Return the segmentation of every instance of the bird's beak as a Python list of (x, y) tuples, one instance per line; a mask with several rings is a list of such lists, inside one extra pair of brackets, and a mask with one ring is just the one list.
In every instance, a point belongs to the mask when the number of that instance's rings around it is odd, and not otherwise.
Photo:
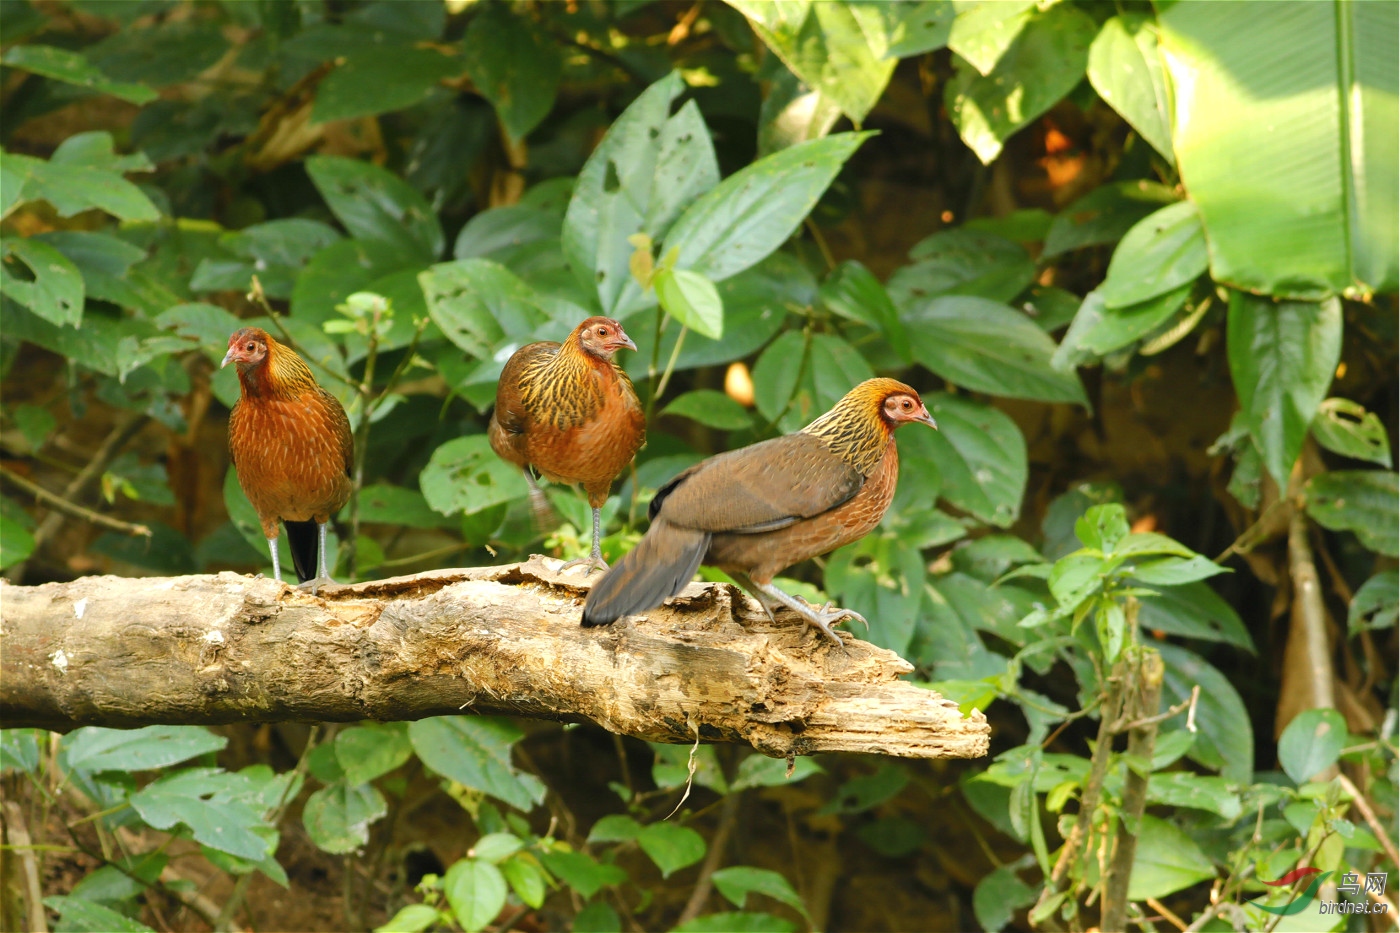
[(618, 340), (611, 343), (614, 350), (624, 348), (636, 351), (637, 347), (631, 338), (623, 332), (619, 331)]
[(926, 424), (935, 430), (939, 430), (934, 418), (928, 412), (926, 407), (921, 407), (921, 411), (922, 417), (916, 420)]
[(224, 368), (233, 360), (235, 351), (231, 346), (228, 350), (222, 361), (220, 368)]

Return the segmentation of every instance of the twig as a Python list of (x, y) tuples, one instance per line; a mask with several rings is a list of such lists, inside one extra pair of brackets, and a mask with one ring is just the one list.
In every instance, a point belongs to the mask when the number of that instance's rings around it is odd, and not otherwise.
[(11, 483), (54, 510), (74, 518), (81, 519), (89, 523), (128, 535), (151, 537), (152, 533), (149, 527), (143, 524), (132, 524), (102, 514), (72, 502), (50, 491), (0, 465), (0, 477)]
[[(1147, 717), (1129, 731), (1120, 811), (1111, 859), (1105, 875), (1101, 927), (1105, 930), (1126, 930), (1129, 885), (1135, 859), (1137, 836), (1135, 827), (1139, 826), (1146, 804), (1148, 776), (1131, 766), (1132, 760), (1151, 761), (1158, 726), (1156, 717)], [(1132, 680), (1129, 704), (1136, 713), (1159, 708), (1165, 668), (1159, 652), (1151, 649), (1138, 649), (1127, 671)]]
[(1155, 898), (1149, 897), (1144, 900), (1150, 907), (1159, 913), (1162, 917), (1182, 931), (1186, 931), (1188, 928), (1185, 922), (1176, 914)]
[(1373, 902), (1384, 905), (1389, 920), (1393, 923), (1400, 923), (1400, 913), (1398, 913), (1396, 905), (1387, 898), (1382, 895), (1367, 889), (1366, 894)]
[(1400, 854), (1394, 841), (1379, 820), (1367, 798), (1345, 773), (1338, 773), (1338, 779), (1342, 787), (1352, 798), (1352, 803), (1361, 814), (1380, 842), (1393, 864), (1400, 864)]
[(1280, 497), (1265, 508), (1253, 524), (1248, 527), (1223, 551), (1214, 560), (1217, 565), (1236, 553), (1247, 553), (1266, 539), (1260, 536), (1267, 530), (1264, 526), (1267, 519), (1272, 518), (1275, 511), (1290, 501), (1288, 497)]
[[(1193, 722), (1195, 708), (1199, 698), (1200, 686), (1198, 684), (1193, 686), (1192, 693), (1187, 699), (1159, 714), (1145, 718), (1138, 719), (1128, 723), (1115, 725), (1115, 731), (1120, 733), (1160, 723), (1175, 716), (1188, 709), (1193, 711), (1187, 720)], [(1197, 731), (1192, 727), (1190, 731)]]
[(28, 927), (34, 933), (47, 933), (48, 929), (38, 868), (33, 849), (32, 841), (25, 823), (23, 812), (17, 802), (11, 800), (3, 803), (7, 837), (11, 848), (16, 850), (23, 866), (27, 897)]
[(433, 559), (466, 550), (472, 549), (475, 545), (460, 543), (405, 557), (382, 561), (367, 569), (381, 570), (387, 568), (394, 568), (411, 565), (419, 562)]
[[(1302, 708), (1335, 708), (1334, 679), (1326, 614), (1318, 575), (1308, 534), (1308, 522), (1301, 507), (1293, 509), (1288, 525), (1288, 564), (1294, 588), (1291, 626), (1288, 640), (1290, 650), (1295, 636), (1300, 637), (1308, 671), (1307, 688), (1309, 692)], [(1287, 499), (1299, 502), (1303, 477), (1301, 457), (1291, 473)]]
[(829, 271), (835, 270), (837, 264), (824, 236), (813, 218), (809, 215), (805, 219), (804, 224), (811, 235)]
[(730, 793), (723, 798), (718, 826), (700, 869), (698, 879), (690, 897), (677, 922), (676, 926), (682, 926), (699, 916), (711, 894), (713, 886), (712, 875), (720, 866), (729, 837), (737, 821), (741, 793)]
[(314, 364), (323, 372), (352, 389), (358, 391), (359, 385), (353, 378), (329, 368), (298, 343), (282, 321), (281, 314), (270, 306), (257, 275), (252, 275), (251, 280), (251, 288), (246, 297), (261, 309), (272, 322), (282, 338), (283, 342), (300, 356), (309, 364)]

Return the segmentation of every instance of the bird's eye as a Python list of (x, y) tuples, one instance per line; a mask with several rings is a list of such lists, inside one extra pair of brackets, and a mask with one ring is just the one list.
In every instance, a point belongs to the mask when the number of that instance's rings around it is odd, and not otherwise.
[(607, 329), (603, 327), (599, 327), (597, 331), (598, 336), (602, 337), (606, 337), (608, 333)]
[(254, 343), (247, 344), (245, 349), (249, 352), (255, 351), (256, 346)]
[(902, 403), (902, 407), (907, 411), (912, 409), (912, 402), (908, 399), (904, 399)]

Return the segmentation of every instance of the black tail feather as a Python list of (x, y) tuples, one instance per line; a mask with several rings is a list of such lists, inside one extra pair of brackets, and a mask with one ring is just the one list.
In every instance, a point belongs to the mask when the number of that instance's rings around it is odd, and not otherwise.
[(684, 529), (657, 519), (636, 547), (594, 584), (585, 603), (581, 623), (585, 627), (606, 625), (626, 615), (650, 610), (681, 591), (694, 575), (709, 546), (710, 537), (708, 533)]
[(314, 578), (317, 571), (319, 532), (317, 523), (313, 520), (306, 521), (283, 521), (295, 571), (299, 582), (305, 582)]

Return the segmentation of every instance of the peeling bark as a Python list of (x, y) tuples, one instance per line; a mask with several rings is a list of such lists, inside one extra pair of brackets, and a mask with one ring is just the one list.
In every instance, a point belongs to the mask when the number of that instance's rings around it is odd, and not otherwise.
[(322, 589), (317, 597), (267, 579), (228, 573), (170, 578), (94, 577), (34, 587), (0, 585), (0, 719), (5, 727), (36, 726), (64, 732), (83, 725), (134, 727), (158, 723), (207, 724), (234, 722), (408, 720), (467, 711), (596, 723), (612, 731), (658, 742), (742, 742), (775, 757), (842, 751), (929, 758), (985, 756), (991, 731), (980, 711), (963, 718), (951, 701), (898, 679), (912, 667), (892, 652), (852, 638), (840, 649), (792, 618), (771, 623), (757, 605), (728, 584), (695, 584), (657, 610), (595, 630), (577, 625), (588, 581), (554, 571), (559, 562), (537, 556), (525, 564), (443, 571)]

